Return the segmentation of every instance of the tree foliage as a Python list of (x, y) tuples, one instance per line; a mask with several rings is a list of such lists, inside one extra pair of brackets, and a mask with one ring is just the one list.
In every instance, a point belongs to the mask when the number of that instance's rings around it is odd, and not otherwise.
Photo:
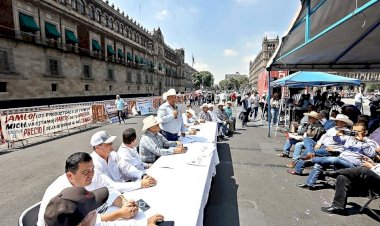
[(202, 85), (205, 87), (211, 87), (214, 83), (214, 76), (208, 71), (202, 71), (195, 73), (192, 75), (193, 83), (196, 87), (201, 87)]
[(248, 77), (240, 77), (234, 78), (236, 77), (230, 77), (229, 79), (225, 79), (219, 82), (219, 85), (222, 90), (228, 89), (232, 89), (239, 90), (242, 88), (246, 87), (250, 84), (249, 83)]

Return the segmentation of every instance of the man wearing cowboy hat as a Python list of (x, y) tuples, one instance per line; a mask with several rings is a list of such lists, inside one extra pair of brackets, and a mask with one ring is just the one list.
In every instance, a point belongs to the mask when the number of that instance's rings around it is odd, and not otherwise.
[(185, 153), (185, 149), (181, 143), (177, 141), (168, 141), (160, 132), (161, 130), (159, 125), (161, 121), (160, 119), (153, 116), (149, 116), (143, 120), (142, 136), (140, 140), (140, 155), (143, 162), (148, 163), (154, 163), (158, 157), (165, 155), (178, 154)]
[[(218, 119), (222, 122), (223, 122), (223, 125), (221, 125), (222, 130), (225, 136), (227, 133), (232, 134), (233, 132), (233, 121), (229, 120), (229, 118), (227, 114), (224, 109), (224, 104), (222, 103), (218, 103), (217, 106), (216, 112), (215, 112)], [(228, 126), (228, 133), (227, 130), (227, 124)], [(219, 122), (218, 123), (219, 125)]]
[(308, 116), (308, 124), (307, 124), (300, 129), (298, 131), (299, 136), (290, 136), (287, 140), (284, 146), (284, 152), (280, 154), (278, 154), (278, 156), (283, 157), (289, 157), (290, 149), (292, 145), (296, 144), (296, 145), (293, 156), (293, 161), (286, 166), (292, 169), (295, 165), (295, 161), (300, 157), (302, 149), (304, 143), (302, 142), (304, 138), (308, 137), (316, 141), (320, 138), (324, 131), (324, 129), (322, 125), (319, 121), (319, 115), (317, 112), (313, 111), (309, 113), (304, 113), (305, 116)]
[(343, 146), (335, 141), (334, 137), (338, 131), (344, 130), (348, 130), (347, 126), (352, 127), (353, 123), (347, 116), (342, 114), (338, 114), (335, 118), (330, 119), (335, 121), (335, 127), (328, 130), (322, 136), (317, 142), (309, 138), (304, 138), (304, 145), (306, 150), (304, 152), (298, 160), (296, 160), (296, 165), (294, 170), (288, 170), (288, 173), (293, 174), (301, 175), (305, 166), (305, 160), (308, 160), (316, 156), (320, 157), (327, 156), (336, 156), (340, 154), (343, 150)]
[(104, 131), (100, 131), (91, 136), (91, 144), (94, 150), (91, 154), (95, 168), (95, 170), (99, 173), (103, 180), (107, 182), (111, 186), (121, 192), (125, 192), (135, 190), (141, 188), (146, 188), (154, 186), (156, 184), (156, 180), (152, 177), (147, 175), (130, 164), (126, 161), (121, 161), (117, 153), (113, 149), (113, 141), (117, 136), (111, 136), (108, 132)]
[(158, 110), (157, 115), (161, 122), (160, 125), (162, 135), (168, 140), (171, 141), (176, 141), (180, 138), (178, 134), (181, 133), (184, 137), (186, 130), (185, 126), (184, 128), (182, 117), (179, 113), (178, 108), (176, 104), (177, 102), (177, 95), (175, 89), (171, 89), (166, 92), (166, 102), (161, 105)]
[(186, 111), (187, 112), (182, 114), (183, 122), (185, 127), (188, 128), (188, 127), (198, 123), (197, 120), (195, 111), (191, 109), (187, 109)]
[(227, 105), (224, 108), (225, 113), (226, 113), (228, 118), (231, 123), (229, 125), (229, 130), (233, 132), (234, 130), (235, 132), (236, 119), (237, 118), (233, 117), (232, 109), (231, 106), (232, 108), (232, 103), (231, 101), (227, 101)]
[(373, 158), (376, 152), (376, 148), (378, 147), (377, 143), (373, 141), (366, 137), (367, 130), (366, 129), (366, 125), (363, 123), (355, 123), (352, 128), (349, 135), (343, 135), (346, 133), (342, 130), (337, 132), (333, 139), (338, 143), (343, 145), (343, 150), (338, 157), (315, 157), (310, 160), (315, 164), (307, 179), (305, 183), (297, 184), (298, 187), (305, 188), (313, 190), (316, 182), (323, 171), (327, 168), (332, 166), (337, 169), (348, 168), (353, 168), (362, 166), (363, 160), (368, 157)]
[(205, 103), (201, 106), (200, 107), (202, 111), (200, 111), (198, 115), (198, 119), (201, 121), (199, 122), (212, 121), (211, 115), (208, 112), (208, 104)]

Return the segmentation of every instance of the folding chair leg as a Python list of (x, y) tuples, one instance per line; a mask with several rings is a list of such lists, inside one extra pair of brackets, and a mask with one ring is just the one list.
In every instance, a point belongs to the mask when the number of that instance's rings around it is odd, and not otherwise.
[(378, 196), (372, 196), (367, 202), (367, 203), (360, 208), (359, 212), (362, 213), (364, 210), (366, 208), (380, 220), (380, 215), (378, 214), (368, 206), (372, 201), (379, 198)]

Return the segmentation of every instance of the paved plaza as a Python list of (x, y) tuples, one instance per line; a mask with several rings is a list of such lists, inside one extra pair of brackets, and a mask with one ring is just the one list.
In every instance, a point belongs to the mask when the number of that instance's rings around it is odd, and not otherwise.
[[(329, 206), (332, 200), (334, 192), (333, 188), (313, 191), (298, 188), (295, 184), (305, 181), (306, 176), (293, 176), (286, 173), (286, 165), (290, 159), (279, 158), (274, 155), (282, 149), (285, 139), (283, 134), (279, 133), (277, 137), (267, 138), (267, 127), (260, 122), (249, 122), (249, 127), (241, 129), (240, 122), (237, 123), (238, 131), (233, 137), (218, 144), (218, 152), (220, 160), (210, 193), (208, 204), (205, 211), (204, 225), (209, 226), (296, 225), (378, 225), (379, 223), (366, 212), (362, 214), (357, 213), (358, 207), (366, 202), (366, 198), (349, 198), (349, 216), (339, 216), (325, 214), (319, 209), (323, 206)], [(134, 127), (140, 134), (143, 116), (128, 119), (125, 125), (111, 124), (92, 128), (53, 138), (31, 141), (24, 149), (17, 143), (17, 148), (9, 150), (2, 144), (0, 151), (0, 182), (0, 225), (9, 226), (17, 225), (18, 218), (22, 211), (35, 203), (40, 201), (46, 188), (56, 177), (64, 172), (64, 161), (72, 153), (78, 151), (92, 152), (89, 142), (92, 133), (101, 130), (106, 130), (118, 136), (113, 148), (117, 149), (121, 142), (121, 132), (128, 127)], [(379, 210), (379, 202), (372, 202), (372, 207)], [(240, 110), (235, 108), (235, 114)], [(198, 110), (197, 105), (193, 108)]]

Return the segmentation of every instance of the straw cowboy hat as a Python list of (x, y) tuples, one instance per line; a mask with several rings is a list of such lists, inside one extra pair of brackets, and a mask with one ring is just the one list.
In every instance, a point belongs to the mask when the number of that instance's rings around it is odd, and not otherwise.
[(352, 126), (353, 124), (353, 122), (348, 118), (349, 117), (343, 114), (338, 114), (335, 118), (331, 118), (331, 120), (337, 121), (341, 121), (347, 123), (348, 126)]
[(206, 107), (208, 108), (210, 106), (206, 103), (205, 103), (199, 107), (202, 109)]
[(315, 112), (316, 111), (312, 111), (309, 113), (304, 113), (305, 116), (311, 117), (317, 119), (319, 119), (319, 113)]
[(186, 110), (186, 113), (190, 113), (192, 116), (196, 116), (194, 115), (196, 114), (194, 110), (190, 109)]
[(224, 103), (222, 102), (220, 102), (216, 105), (219, 106), (224, 106)]
[(159, 118), (155, 117), (151, 115), (151, 116), (146, 117), (143, 121), (143, 125), (142, 132), (144, 132), (148, 129), (152, 127), (161, 123), (163, 121)]
[(162, 96), (163, 100), (167, 100), (167, 92), (164, 92)]
[(166, 95), (167, 97), (172, 96), (176, 96), (177, 94), (175, 89), (169, 89), (166, 93)]
[(227, 101), (227, 104), (232, 104), (232, 102), (231, 101)]

